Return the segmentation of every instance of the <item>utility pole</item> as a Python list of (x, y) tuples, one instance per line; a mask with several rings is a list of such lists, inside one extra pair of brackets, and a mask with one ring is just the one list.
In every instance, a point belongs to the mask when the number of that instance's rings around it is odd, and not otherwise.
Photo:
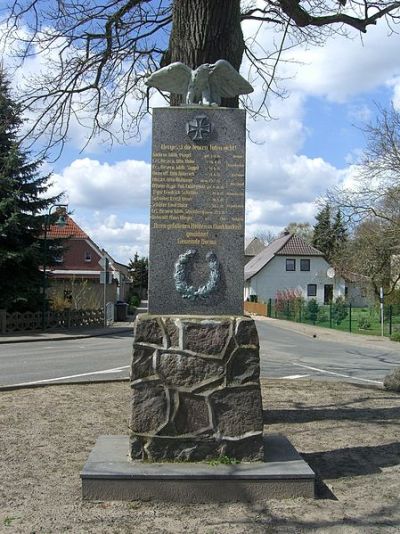
[(99, 260), (99, 265), (103, 268), (103, 272), (100, 272), (100, 283), (103, 284), (103, 304), (104, 324), (105, 329), (108, 326), (107, 321), (107, 288), (108, 280), (109, 262), (108, 257), (104, 256)]
[(42, 329), (45, 330), (47, 326), (46, 316), (47, 312), (47, 275), (46, 271), (47, 267), (48, 243), (47, 242), (48, 232), (51, 228), (50, 221), (52, 213), (52, 210), (56, 208), (60, 211), (58, 219), (54, 222), (54, 226), (61, 228), (65, 227), (67, 223), (66, 217), (67, 215), (68, 205), (64, 204), (55, 204), (49, 207), (48, 213), (45, 216), (43, 239), (43, 272), (42, 293), (43, 297), (42, 308)]

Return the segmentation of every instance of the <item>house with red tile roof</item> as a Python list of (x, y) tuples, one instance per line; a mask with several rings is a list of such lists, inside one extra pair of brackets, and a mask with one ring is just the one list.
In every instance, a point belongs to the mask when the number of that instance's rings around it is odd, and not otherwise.
[(115, 261), (105, 250), (100, 248), (80, 226), (75, 222), (71, 216), (66, 216), (66, 224), (62, 227), (52, 224), (47, 232), (47, 240), (62, 240), (62, 248), (56, 251), (54, 264), (48, 268), (48, 278), (49, 284), (48, 295), (54, 307), (62, 308), (66, 306), (78, 309), (88, 308), (94, 309), (103, 307), (104, 285), (100, 283), (100, 276), (104, 277), (104, 268), (99, 262), (105, 256), (108, 260), (108, 276), (109, 282), (106, 286), (106, 298), (108, 302), (125, 301), (130, 285), (130, 277), (128, 267)]
[(267, 302), (271, 299), (275, 299), (278, 292), (286, 290), (293, 290), (306, 300), (315, 299), (320, 303), (327, 303), (339, 297), (346, 297), (348, 301), (355, 305), (359, 306), (368, 304), (367, 294), (363, 295), (361, 291), (357, 291), (357, 284), (337, 274), (333, 268), (327, 261), (323, 253), (298, 236), (289, 233), (285, 234), (273, 241), (245, 265), (245, 287), (244, 294), (245, 300), (254, 298), (253, 295), (257, 296), (258, 302)]

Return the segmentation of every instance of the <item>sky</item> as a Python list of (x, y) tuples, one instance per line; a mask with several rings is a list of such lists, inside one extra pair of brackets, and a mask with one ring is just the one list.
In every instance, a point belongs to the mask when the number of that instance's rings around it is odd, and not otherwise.
[[(354, 173), (354, 168), (365, 145), (365, 140), (360, 127), (366, 122), (373, 120), (377, 112), (377, 105), (392, 105), (400, 111), (400, 35), (389, 35), (384, 22), (372, 28), (361, 38), (354, 30), (351, 40), (338, 36), (329, 40), (324, 46), (308, 49), (294, 48), (287, 55), (297, 61), (281, 64), (278, 74), (287, 79), (282, 85), (286, 92), (285, 99), (270, 97), (270, 112), (272, 120), (248, 120), (246, 191), (246, 237), (252, 237), (261, 231), (279, 233), (289, 222), (308, 222), (314, 225), (317, 208), (316, 200), (324, 195), (327, 189), (349, 183)], [(142, 256), (148, 254), (149, 229), (151, 138), (150, 117), (143, 124), (141, 141), (122, 146), (108, 147), (98, 139), (81, 152), (85, 132), (74, 123), (72, 136), (61, 157), (45, 169), (53, 171), (51, 193), (65, 192), (65, 198), (74, 219), (100, 247), (105, 248), (118, 262), (125, 263), (137, 252)], [(267, 47), (272, 37), (266, 29), (259, 33), (259, 38)], [(35, 70), (37, 60), (34, 56), (23, 68), (27, 70)], [(255, 98), (261, 97), (261, 88), (255, 84)], [(255, 29), (249, 25), (243, 30), (250, 36)], [(153, 96), (151, 105), (160, 105), (159, 97)]]

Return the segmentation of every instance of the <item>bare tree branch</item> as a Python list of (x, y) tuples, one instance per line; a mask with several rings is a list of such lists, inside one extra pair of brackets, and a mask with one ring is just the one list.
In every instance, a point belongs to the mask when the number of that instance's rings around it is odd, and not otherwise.
[[(33, 118), (26, 135), (33, 141), (46, 139), (45, 149), (64, 146), (76, 121), (88, 128), (87, 143), (96, 135), (106, 135), (110, 141), (125, 141), (140, 134), (140, 124), (147, 112), (145, 104), (147, 93), (144, 83), (146, 77), (159, 67), (160, 63), (166, 64), (184, 52), (189, 58), (213, 62), (217, 53), (239, 68), (244, 54), (250, 66), (249, 78), (261, 80), (264, 93), (260, 103), (256, 104), (248, 97), (242, 102), (252, 115), (269, 118), (268, 94), (282, 94), (276, 67), (283, 61), (283, 51), (305, 42), (323, 44), (330, 35), (337, 33), (346, 35), (348, 29), (355, 29), (363, 33), (380, 19), (385, 19), (392, 32), (399, 20), (400, 1), (332, 0), (265, 0), (262, 5), (236, 0), (148, 0), (87, 0), (83, 3), (76, 0), (9, 0), (9, 4), (0, 15), (4, 21), (0, 42), (13, 52), (15, 60), (20, 64), (32, 58), (41, 60), (40, 73), (27, 79), (21, 88), (23, 108)], [(245, 42), (239, 24), (257, 20), (260, 28), (266, 25), (277, 35), (275, 47), (267, 51), (261, 47), (257, 34)], [(179, 17), (185, 5), (189, 17)], [(229, 20), (225, 33), (219, 30)], [(236, 100), (228, 105), (238, 105)]]
[(400, 265), (393, 260), (400, 255), (400, 115), (392, 108), (388, 110), (380, 109), (378, 118), (374, 123), (366, 125), (364, 129), (367, 140), (367, 145), (360, 163), (357, 167), (353, 186), (333, 189), (327, 192), (328, 202), (341, 210), (353, 228), (352, 251), (348, 260), (352, 265), (354, 270), (370, 277), (377, 292), (381, 286), (385, 287), (385, 294), (391, 294), (396, 288), (400, 279)]

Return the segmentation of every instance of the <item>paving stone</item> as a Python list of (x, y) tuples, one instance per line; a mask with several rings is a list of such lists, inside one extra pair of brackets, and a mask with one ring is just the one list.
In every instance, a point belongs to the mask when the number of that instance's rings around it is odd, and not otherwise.
[(236, 340), (239, 345), (252, 345), (259, 346), (259, 339), (255, 323), (253, 319), (246, 319), (239, 319), (236, 326), (236, 335), (235, 333)]
[(166, 318), (164, 324), (165, 324), (165, 328), (168, 338), (168, 346), (173, 347), (179, 347), (179, 328), (176, 324), (175, 321), (169, 318)]
[(181, 438), (159, 437), (153, 437), (145, 447), (148, 458), (152, 461), (164, 461), (168, 460), (181, 461), (200, 461), (206, 459), (217, 458), (218, 445), (216, 441), (212, 439)]
[(244, 384), (250, 382), (256, 382), (259, 380), (260, 372), (260, 362), (258, 349), (254, 349), (247, 347), (240, 347), (235, 350), (230, 359), (227, 365), (227, 385), (240, 384)]
[(204, 397), (200, 396), (194, 396), (189, 394), (179, 393), (179, 406), (174, 421), (177, 434), (198, 434), (213, 430), (212, 429), (210, 419), (210, 411)]
[(144, 442), (143, 438), (135, 436), (130, 436), (129, 441), (129, 447), (130, 457), (135, 460), (141, 460), (145, 459), (145, 454), (143, 446), (144, 446)]
[(145, 378), (154, 374), (153, 366), (152, 364), (153, 360), (154, 348), (134, 344), (133, 355), (131, 369), (131, 380), (135, 380)]
[(224, 321), (220, 322), (208, 321), (210, 322), (188, 323), (184, 323), (184, 349), (189, 350), (193, 352), (211, 355), (217, 355), (222, 353), (230, 337), (230, 321)]
[(160, 427), (168, 422), (169, 410), (169, 404), (165, 389), (160, 383), (154, 382), (143, 382), (132, 387), (132, 405), (130, 427), (132, 433), (141, 434), (146, 434), (155, 433)]
[(188, 355), (184, 353), (163, 352), (158, 356), (157, 371), (164, 384), (173, 387), (188, 387), (198, 385), (207, 380), (221, 378), (224, 374), (224, 366), (219, 362), (213, 362), (201, 357)]
[(138, 316), (135, 322), (134, 339), (134, 343), (143, 342), (153, 344), (157, 344), (162, 345), (163, 341), (163, 332), (161, 327), (157, 319), (150, 319), (142, 316)]
[(222, 440), (219, 451), (221, 456), (226, 456), (233, 459), (233, 458), (241, 461), (262, 461), (264, 457), (264, 441), (262, 433), (258, 435), (253, 435), (245, 438), (234, 440)]
[(210, 395), (210, 400), (216, 422), (216, 427), (222, 436), (233, 437), (237, 437), (242, 436), (248, 432), (261, 432), (263, 427), (261, 395), (259, 386), (244, 386), (240, 387), (227, 388), (215, 392)]

